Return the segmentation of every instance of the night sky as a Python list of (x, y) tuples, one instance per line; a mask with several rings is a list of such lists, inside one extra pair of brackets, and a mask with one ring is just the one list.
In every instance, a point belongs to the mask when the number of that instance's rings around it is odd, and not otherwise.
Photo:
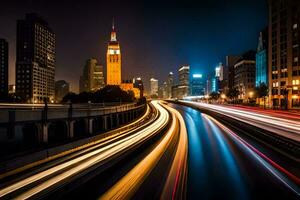
[(105, 66), (105, 57), (107, 45), (110, 35), (112, 18), (114, 18), (117, 32), (117, 38), (120, 42), (122, 55), (122, 80), (140, 76), (148, 87), (151, 76), (159, 79), (160, 85), (165, 80), (169, 71), (175, 72), (175, 77), (180, 64), (190, 64), (193, 73), (207, 73), (213, 70), (219, 62), (225, 62), (225, 55), (238, 55), (250, 49), (256, 49), (259, 31), (267, 25), (267, 0), (237, 0), (173, 1), (164, 2), (158, 1), (100, 1), (78, 0), (74, 1), (36, 0), (3, 0), (0, 6), (0, 37), (8, 39), (10, 47), (10, 83), (14, 83), (16, 31), (16, 19), (24, 19), (25, 13), (36, 12), (49, 22), (50, 26), (56, 34), (56, 57), (57, 61), (56, 68), (56, 80), (63, 79), (71, 83), (71, 90), (78, 92), (78, 80), (85, 62), (87, 58), (94, 57)]

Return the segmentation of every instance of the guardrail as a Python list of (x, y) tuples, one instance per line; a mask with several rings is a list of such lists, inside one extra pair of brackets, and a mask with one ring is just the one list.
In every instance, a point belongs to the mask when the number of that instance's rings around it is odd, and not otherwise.
[(33, 110), (27, 109), (0, 109), (0, 125), (10, 123), (12, 122), (17, 123), (22, 123), (38, 121), (45, 120), (55, 120), (60, 119), (79, 118), (90, 117), (104, 115), (121, 112), (127, 111), (138, 108), (144, 105), (138, 105), (134, 103), (130, 103), (128, 104), (124, 104), (116, 106), (112, 106), (100, 107), (100, 105), (91, 105), (87, 104), (83, 105), (77, 105), (66, 107), (67, 106), (61, 107), (46, 107), (39, 109), (31, 109)]

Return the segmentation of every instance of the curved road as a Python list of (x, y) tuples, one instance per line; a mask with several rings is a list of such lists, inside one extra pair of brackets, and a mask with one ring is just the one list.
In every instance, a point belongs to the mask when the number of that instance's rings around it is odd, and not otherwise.
[(187, 199), (271, 199), (299, 199), (299, 187), (288, 179), (274, 167), (272, 161), (265, 158), (263, 154), (241, 138), (235, 133), (228, 129), (213, 118), (192, 108), (175, 104), (168, 104), (179, 111), (182, 115), (185, 121), (187, 127), (189, 148), (188, 146), (188, 166), (187, 189)]

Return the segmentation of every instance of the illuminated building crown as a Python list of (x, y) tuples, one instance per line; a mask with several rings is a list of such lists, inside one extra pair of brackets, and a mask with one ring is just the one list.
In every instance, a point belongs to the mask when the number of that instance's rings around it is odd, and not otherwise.
[(112, 26), (111, 39), (110, 41), (116, 42), (117, 41), (115, 28), (114, 24), (114, 20), (113, 19)]

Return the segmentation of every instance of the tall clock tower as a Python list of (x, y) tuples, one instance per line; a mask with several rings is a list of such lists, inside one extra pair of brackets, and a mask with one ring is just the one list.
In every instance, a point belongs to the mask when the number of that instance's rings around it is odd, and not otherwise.
[(107, 85), (121, 85), (121, 54), (119, 42), (117, 41), (115, 27), (114, 28), (114, 23), (113, 21), (112, 27), (111, 36), (108, 46), (106, 57), (107, 69), (106, 68), (107, 73), (106, 82), (107, 80)]

